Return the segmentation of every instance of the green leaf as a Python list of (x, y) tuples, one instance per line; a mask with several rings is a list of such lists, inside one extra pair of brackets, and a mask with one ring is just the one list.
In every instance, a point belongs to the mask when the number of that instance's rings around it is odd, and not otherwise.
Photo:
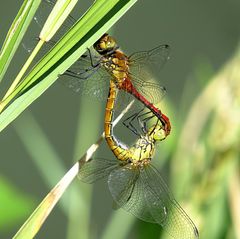
[(9, 30), (1, 50), (0, 55), (0, 83), (11, 61), (13, 56), (23, 37), (38, 7), (41, 2), (41, 0), (25, 0), (22, 5), (18, 13)]
[(77, 0), (58, 0), (55, 5), (47, 19), (39, 36), (40, 39), (47, 42), (51, 39), (61, 26), (62, 24), (68, 16), (76, 4), (77, 2)]
[[(49, 87), (53, 84), (60, 74), (64, 73), (86, 50), (89, 47), (97, 40), (138, 0), (97, 0), (87, 12), (64, 36), (55, 46), (34, 68), (19, 86), (15, 90), (12, 94), (7, 97), (1, 104), (1, 108), (10, 102), (13, 98), (18, 97), (0, 116), (0, 131), (3, 129), (12, 121), (29, 105), (36, 99)], [(21, 96), (18, 96), (21, 92)]]
[(35, 57), (41, 49), (45, 42), (47, 42), (52, 38), (69, 14), (74, 7), (77, 2), (77, 0), (58, 0), (52, 10), (45, 23), (39, 36), (39, 40), (37, 44), (30, 55), (13, 82), (12, 83), (2, 100), (3, 101), (11, 94), (22, 79), (22, 78), (28, 69), (32, 62)]

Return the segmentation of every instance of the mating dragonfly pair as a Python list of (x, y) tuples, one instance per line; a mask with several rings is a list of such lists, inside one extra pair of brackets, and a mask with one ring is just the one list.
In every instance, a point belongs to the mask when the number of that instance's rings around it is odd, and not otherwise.
[[(88, 68), (75, 72), (69, 70), (64, 74), (74, 77), (66, 81), (66, 85), (78, 91), (82, 90), (86, 92), (86, 84), (93, 95), (100, 94), (101, 89), (103, 93), (104, 86), (108, 85), (109, 89), (105, 113), (105, 137), (108, 145), (112, 151), (116, 158), (111, 160), (98, 158), (82, 164), (79, 175), (80, 179), (85, 182), (92, 183), (99, 179), (108, 177), (108, 186), (114, 200), (119, 206), (139, 218), (145, 221), (159, 224), (171, 235), (177, 239), (185, 239), (198, 238), (198, 230), (192, 221), (174, 198), (158, 171), (151, 163), (156, 147), (156, 143), (166, 138), (170, 134), (171, 126), (168, 117), (166, 116), (148, 100), (148, 95), (154, 103), (161, 99), (165, 89), (152, 81), (151, 82), (148, 74), (148, 80), (144, 79), (145, 73), (144, 67), (151, 67), (155, 64), (162, 65), (168, 58), (170, 48), (166, 45), (162, 45), (149, 51), (135, 53), (129, 58), (121, 51), (113, 38), (105, 33), (93, 46), (96, 51), (99, 55), (99, 59), (94, 63), (91, 53), (79, 59), (78, 64), (82, 62), (87, 62), (88, 57), (90, 63)], [(142, 110), (134, 114), (123, 122), (124, 124), (139, 137), (134, 145), (128, 148), (121, 146), (120, 142), (113, 134), (113, 113), (118, 91), (123, 91), (127, 94), (131, 94), (147, 108), (151, 111), (145, 112)], [(158, 120), (148, 128), (147, 122), (154, 117)], [(140, 130), (132, 124), (135, 119), (138, 123)], [(90, 85), (97, 85), (97, 88), (91, 88)]]
[[(152, 73), (159, 70), (169, 58), (169, 45), (161, 45), (149, 51), (144, 51), (135, 53), (128, 57), (121, 51), (113, 38), (105, 33), (93, 46), (95, 54), (89, 50), (69, 69), (63, 74), (69, 77), (63, 77), (62, 82), (70, 88), (77, 92), (108, 100), (107, 101), (105, 112), (105, 124), (104, 128), (106, 141), (115, 156), (113, 159), (94, 158), (87, 162), (82, 162), (79, 174), (79, 178), (83, 181), (88, 183), (92, 183), (101, 178), (108, 178), (108, 185), (112, 196), (117, 205), (142, 220), (161, 225), (170, 235), (176, 239), (191, 239), (199, 237), (197, 228), (189, 217), (174, 198), (160, 174), (160, 173), (151, 163), (156, 147), (156, 143), (164, 139), (170, 134), (171, 128), (170, 122), (167, 116), (160, 111), (155, 105), (160, 101), (165, 93), (165, 88), (154, 81)], [(123, 91), (123, 96), (130, 94), (145, 107), (148, 111), (141, 110), (134, 114), (124, 121), (125, 126), (126, 126), (139, 137), (133, 146), (129, 147), (123, 147), (119, 140), (113, 134), (113, 112), (117, 107), (116, 100)], [(119, 99), (123, 105), (127, 106), (128, 100), (123, 98)], [(155, 123), (149, 126), (148, 122), (153, 118), (157, 119)], [(134, 127), (133, 121), (137, 121), (139, 128)]]

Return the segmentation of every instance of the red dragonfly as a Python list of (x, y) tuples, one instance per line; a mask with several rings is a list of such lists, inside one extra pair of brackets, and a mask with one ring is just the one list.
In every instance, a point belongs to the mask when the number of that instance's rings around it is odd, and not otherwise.
[(116, 85), (118, 89), (129, 93), (146, 106), (161, 122), (166, 132), (166, 136), (170, 134), (171, 126), (169, 118), (153, 105), (160, 101), (165, 93), (165, 88), (153, 81), (153, 76), (148, 72), (153, 72), (157, 69), (161, 68), (169, 58), (169, 45), (161, 45), (151, 50), (138, 52), (133, 54), (129, 57), (122, 52), (114, 39), (107, 34), (104, 34), (94, 45), (93, 47), (98, 54), (98, 56), (89, 50), (87, 54), (81, 57), (70, 69), (65, 72), (64, 74), (72, 77), (63, 79), (65, 85), (77, 92), (86, 93), (100, 98), (104, 97), (106, 99), (110, 79), (112, 79)]

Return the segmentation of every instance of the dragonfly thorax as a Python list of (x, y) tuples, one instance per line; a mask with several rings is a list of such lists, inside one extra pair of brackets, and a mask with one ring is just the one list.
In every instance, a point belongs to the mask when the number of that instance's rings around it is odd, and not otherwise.
[(101, 64), (109, 73), (109, 74), (113, 76), (118, 86), (121, 86), (122, 82), (127, 78), (129, 78), (129, 63), (127, 57), (120, 51), (115, 51), (112, 55), (104, 56), (102, 58)]
[(154, 146), (155, 142), (152, 138), (147, 135), (138, 139), (134, 146), (129, 149), (130, 155), (131, 160), (133, 164), (137, 164), (137, 165), (141, 164), (145, 164), (143, 165), (150, 163), (151, 160), (154, 154)]

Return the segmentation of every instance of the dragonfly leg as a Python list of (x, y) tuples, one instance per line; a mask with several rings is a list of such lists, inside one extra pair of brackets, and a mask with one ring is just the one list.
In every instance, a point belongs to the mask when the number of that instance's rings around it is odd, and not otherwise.
[[(65, 75), (77, 78), (83, 80), (85, 80), (92, 76), (95, 72), (99, 69), (100, 65), (94, 68), (90, 67), (92, 68), (88, 68), (81, 72), (76, 72), (69, 70), (68, 70), (62, 75)], [(89, 74), (86, 73), (90, 72), (89, 73)]]
[(159, 121), (161, 120), (157, 119), (156, 123), (152, 129), (151, 132), (149, 132), (150, 135), (155, 131), (156, 127), (157, 126)]
[(138, 113), (135, 113), (135, 114), (129, 117), (123, 121), (123, 125), (126, 127), (132, 132), (139, 137), (140, 137), (140, 133), (138, 131), (135, 126), (132, 125), (132, 117), (136, 118), (134, 117), (138, 116), (136, 114)]
[[(153, 112), (149, 111), (147, 112), (142, 113), (144, 114), (139, 114), (137, 117), (138, 123), (141, 127), (142, 132), (145, 134), (147, 133), (147, 122), (154, 117), (156, 116), (151, 113)], [(153, 115), (148, 116), (144, 118), (142, 117), (147, 115), (149, 114), (151, 114)]]
[(94, 68), (100, 65), (100, 61), (99, 61), (95, 63), (94, 63), (92, 54), (90, 49), (88, 47), (87, 49), (90, 57), (91, 65), (93, 68)]
[(141, 135), (137, 129), (133, 124), (133, 122), (144, 109), (140, 110), (139, 112), (135, 113), (129, 117), (124, 120), (123, 122), (124, 126), (125, 126), (129, 129), (135, 134), (140, 137)]

